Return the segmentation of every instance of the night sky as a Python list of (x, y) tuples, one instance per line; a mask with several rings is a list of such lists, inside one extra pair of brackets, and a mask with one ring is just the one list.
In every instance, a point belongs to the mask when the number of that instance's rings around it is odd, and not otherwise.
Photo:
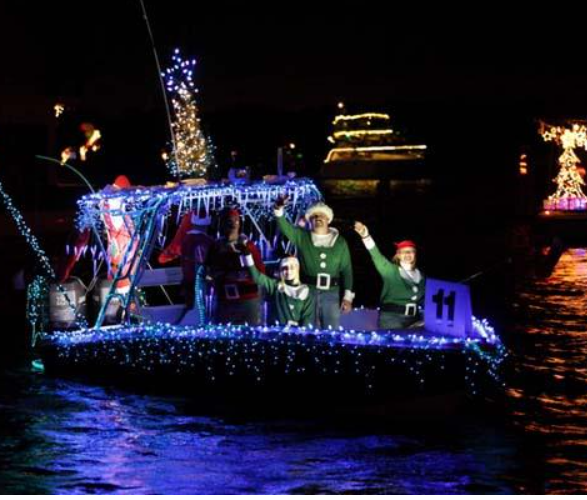
[[(390, 112), (396, 126), (409, 136), (430, 144), (431, 160), (444, 169), (448, 162), (456, 176), (505, 175), (506, 164), (513, 165), (521, 148), (538, 141), (535, 119), (587, 116), (587, 79), (584, 62), (584, 42), (579, 17), (569, 12), (542, 12), (538, 20), (531, 11), (518, 16), (494, 5), (465, 10), (443, 6), (441, 11), (418, 5), (408, 11), (390, 2), (385, 9), (373, 3), (334, 3), (317, 11), (317, 4), (294, 4), (270, 8), (232, 2), (209, 4), (145, 0), (163, 68), (175, 47), (198, 60), (196, 80), (201, 92), (202, 121), (217, 143), (220, 162), (226, 164), (230, 151), (237, 150), (244, 162), (261, 172), (271, 170), (276, 146), (293, 140), (305, 154), (306, 174), (317, 171), (327, 147), (326, 138), (337, 101), (343, 100), (351, 111), (374, 109)], [(139, 1), (99, 2), (99, 4), (60, 2), (0, 4), (0, 38), (4, 67), (0, 80), (4, 124), (44, 114), (43, 106), (62, 99), (69, 107), (69, 119), (94, 121), (104, 132), (104, 154), (112, 171), (151, 163), (158, 166), (160, 149), (165, 145), (167, 130), (157, 73)], [(159, 175), (143, 181), (161, 181), (166, 172), (160, 167)], [(23, 140), (11, 145), (23, 154)], [(472, 158), (480, 165), (471, 172)]]

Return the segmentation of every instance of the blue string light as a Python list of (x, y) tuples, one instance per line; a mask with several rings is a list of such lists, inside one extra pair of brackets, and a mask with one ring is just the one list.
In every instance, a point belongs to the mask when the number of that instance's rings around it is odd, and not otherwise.
[[(56, 280), (56, 275), (45, 252), (41, 247), (37, 239), (32, 233), (20, 211), (15, 206), (12, 199), (5, 190), (3, 185), (0, 181), (0, 196), (7, 211), (15, 223), (19, 232), (25, 239), (27, 243), (32, 250), (43, 272), (43, 276), (47, 279)], [(49, 297), (42, 297), (43, 292), (48, 296), (48, 289), (42, 285), (43, 281), (37, 281), (27, 293), (31, 299), (28, 303), (33, 309), (27, 313), (34, 323), (31, 323), (34, 332), (37, 327), (37, 322), (42, 316), (41, 312), (42, 306), (40, 305), (43, 301), (47, 301)], [(76, 313), (80, 326), (86, 327), (87, 323), (83, 317), (78, 314), (75, 305), (71, 303), (68, 295), (61, 285), (58, 285), (58, 291), (64, 295), (69, 307), (73, 309)]]
[[(123, 192), (100, 192), (87, 195), (78, 200), (78, 213), (76, 217), (76, 223), (79, 229), (103, 226), (103, 216), (106, 212), (113, 216), (138, 216), (141, 212), (163, 201), (162, 207), (164, 212), (174, 206), (180, 207), (183, 213), (205, 206), (208, 212), (220, 211), (229, 205), (236, 205), (253, 217), (272, 219), (274, 202), (277, 197), (284, 194), (290, 198), (291, 202), (285, 209), (291, 214), (295, 211), (303, 213), (308, 206), (322, 199), (322, 195), (313, 181), (306, 179), (296, 179), (274, 184), (262, 181), (239, 186), (223, 183), (209, 183), (205, 185), (181, 185), (170, 187), (158, 186), (130, 189)], [(125, 208), (119, 210), (107, 209), (105, 202), (111, 199), (123, 199)]]
[(506, 356), (505, 349), (498, 338), (484, 338), (478, 330), (473, 337), (452, 338), (425, 333), (337, 330), (320, 330), (311, 328), (255, 327), (236, 325), (174, 326), (167, 324), (155, 324), (126, 327), (119, 326), (55, 333), (47, 338), (50, 348), (45, 354), (61, 365), (84, 367), (98, 359), (115, 366), (131, 368), (137, 372), (151, 372), (161, 367), (172, 369), (177, 373), (189, 373), (198, 368), (204, 369), (210, 381), (231, 376), (244, 375), (253, 376), (259, 383), (268, 369), (278, 368), (285, 374), (308, 373), (331, 375), (363, 375), (367, 389), (374, 389), (378, 366), (399, 365), (424, 389), (427, 373), (441, 373), (447, 368), (447, 355), (456, 355), (465, 358), (464, 381), (473, 394), (477, 392), (477, 381), (484, 373), (499, 383), (501, 365)]

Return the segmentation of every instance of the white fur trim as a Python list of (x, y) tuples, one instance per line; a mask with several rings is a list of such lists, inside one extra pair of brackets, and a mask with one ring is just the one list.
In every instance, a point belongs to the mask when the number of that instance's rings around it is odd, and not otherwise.
[(303, 284), (295, 286), (288, 285), (284, 283), (280, 283), (278, 287), (279, 291), (286, 294), (289, 297), (294, 298), (300, 300), (305, 300), (308, 298), (310, 291), (309, 287), (307, 285)]
[(312, 242), (315, 247), (326, 247), (328, 248), (333, 247), (339, 235), (339, 231), (334, 228), (329, 228), (329, 233), (324, 235), (315, 234), (313, 231), (311, 235)]
[(355, 293), (354, 293), (350, 290), (345, 290), (344, 297), (343, 295), (343, 300), (348, 301), (352, 303), (355, 297)]
[(368, 250), (369, 250), (373, 249), (376, 245), (373, 238), (371, 236), (367, 236), (369, 237), (363, 239), (363, 243)]
[(322, 213), (326, 215), (329, 224), (333, 221), (333, 210), (329, 206), (322, 202), (318, 202), (309, 207), (305, 213), (305, 218), (309, 221), (311, 216), (315, 213)]
[(406, 280), (412, 282), (416, 284), (420, 283), (422, 277), (420, 272), (417, 268), (412, 270), (407, 269), (400, 263), (399, 269), (401, 277)]
[(241, 265), (244, 267), (251, 267), (255, 265), (252, 255), (248, 254), (249, 255), (241, 255), (240, 258)]

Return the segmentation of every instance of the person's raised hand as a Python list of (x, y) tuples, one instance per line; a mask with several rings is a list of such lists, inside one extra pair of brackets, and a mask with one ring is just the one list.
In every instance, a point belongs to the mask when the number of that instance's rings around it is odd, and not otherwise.
[(366, 238), (369, 236), (369, 232), (367, 226), (362, 223), (358, 221), (355, 221), (354, 228), (355, 232), (357, 232), (361, 238)]
[(274, 204), (275, 209), (279, 210), (285, 207), (288, 201), (288, 196), (283, 194), (277, 197)]

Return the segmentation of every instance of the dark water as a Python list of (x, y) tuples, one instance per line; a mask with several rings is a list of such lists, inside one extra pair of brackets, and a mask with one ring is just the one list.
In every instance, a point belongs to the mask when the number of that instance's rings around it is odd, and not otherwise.
[(187, 400), (140, 395), (49, 378), (20, 369), (5, 372), (0, 381), (0, 493), (549, 493), (587, 492), (587, 337), (584, 311), (587, 304), (587, 253), (576, 248), (565, 253), (551, 278), (531, 284), (519, 293), (516, 310), (517, 327), (508, 332), (516, 368), (509, 376), (506, 402), (493, 413), (480, 412), (457, 416), (454, 420), (407, 426), (403, 424), (372, 425), (368, 422), (354, 425), (320, 421), (233, 421), (205, 415)]
[(3, 404), (0, 490), (5, 493), (342, 493), (509, 492), (515, 490), (507, 478), (515, 468), (516, 437), (494, 426), (465, 420), (458, 425), (446, 425), (436, 428), (410, 429), (400, 433), (389, 430), (332, 426), (327, 422), (229, 422), (219, 419), (194, 415), (183, 401), (125, 394), (63, 381), (50, 381), (35, 377), (18, 378), (21, 388), (14, 388), (8, 405)]

